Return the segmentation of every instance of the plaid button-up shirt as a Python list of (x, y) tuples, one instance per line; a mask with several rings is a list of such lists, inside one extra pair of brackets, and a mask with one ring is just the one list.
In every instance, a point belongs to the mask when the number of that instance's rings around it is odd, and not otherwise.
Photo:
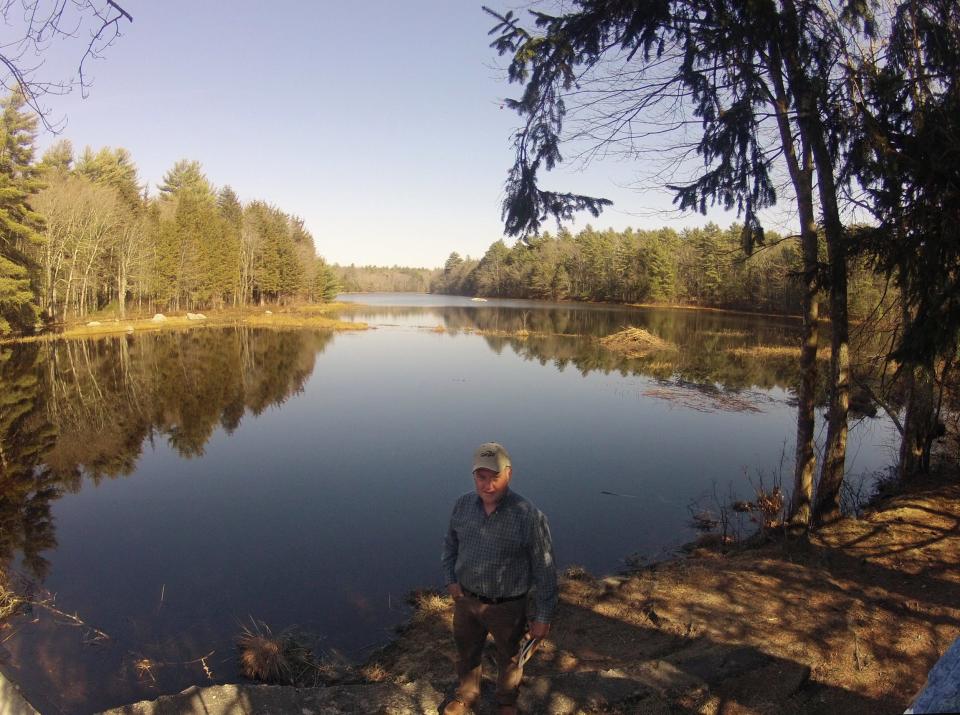
[(528, 501), (518, 494), (508, 490), (494, 512), (488, 516), (478, 495), (474, 491), (461, 496), (454, 505), (442, 555), (442, 564), (446, 584), (458, 583), (465, 589), (489, 598), (507, 598), (521, 595), (533, 590), (535, 607), (531, 620), (547, 623), (551, 621), (558, 599), (557, 578), (549, 529), (545, 516)]

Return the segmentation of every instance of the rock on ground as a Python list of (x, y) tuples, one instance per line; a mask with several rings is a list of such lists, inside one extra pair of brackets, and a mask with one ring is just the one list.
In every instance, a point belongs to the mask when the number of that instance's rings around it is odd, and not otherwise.
[(191, 687), (176, 695), (162, 697), (153, 701), (144, 701), (106, 711), (101, 715), (354, 715), (359, 713), (385, 715), (411, 715), (438, 711), (444, 697), (430, 685), (421, 681), (399, 685), (388, 683), (377, 683), (311, 688), (300, 688), (260, 685), (220, 685), (203, 688)]

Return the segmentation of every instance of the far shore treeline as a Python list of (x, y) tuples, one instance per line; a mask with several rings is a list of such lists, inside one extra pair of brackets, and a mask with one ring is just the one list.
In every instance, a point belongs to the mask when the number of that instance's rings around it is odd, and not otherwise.
[[(472, 296), (594, 301), (624, 303), (679, 304), (785, 314), (798, 314), (803, 287), (798, 278), (803, 266), (798, 241), (768, 233), (767, 245), (747, 258), (742, 249), (742, 226), (734, 224), (725, 230), (711, 222), (702, 228), (645, 230), (596, 230), (589, 226), (574, 234), (563, 228), (555, 235), (545, 232), (508, 248), (502, 240), (493, 243), (482, 258), (475, 260), (452, 253), (431, 284), (432, 292)], [(863, 266), (853, 265), (850, 278), (850, 306), (853, 316), (864, 316), (875, 310), (887, 291), (886, 280)]]
[(85, 149), (77, 155), (68, 140), (59, 140), (37, 161), (35, 143), (37, 120), (28, 110), (21, 93), (13, 93), (0, 102), (0, 321), (0, 335), (29, 332), (36, 326), (80, 319), (107, 308), (122, 318), (133, 304), (138, 312), (239, 307), (251, 304), (280, 304), (295, 300), (328, 301), (340, 291), (332, 270), (315, 252), (313, 241), (302, 220), (264, 201), (241, 202), (230, 186), (214, 187), (204, 175), (198, 161), (180, 160), (165, 175), (157, 196), (149, 196), (140, 182), (132, 155), (124, 148)]
[[(804, 268), (798, 239), (769, 233), (766, 245), (747, 257), (741, 247), (742, 226), (735, 223), (724, 229), (712, 222), (701, 228), (640, 230), (631, 228), (597, 230), (589, 225), (575, 233), (565, 228), (520, 240), (509, 248), (502, 239), (493, 242), (480, 259), (452, 252), (441, 269), (394, 266), (331, 266), (340, 287), (347, 292), (416, 292), (485, 297), (640, 304), (697, 306), (789, 315), (798, 315), (803, 289), (799, 276)], [(885, 278), (862, 262), (852, 261), (849, 283), (850, 315), (859, 320), (893, 304), (897, 292)], [(828, 302), (822, 296), (822, 314), (829, 316)]]

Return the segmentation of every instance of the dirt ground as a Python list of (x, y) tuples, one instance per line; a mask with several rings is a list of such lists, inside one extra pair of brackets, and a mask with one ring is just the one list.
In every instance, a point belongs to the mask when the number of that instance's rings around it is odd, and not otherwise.
[[(551, 636), (526, 670), (521, 705), (529, 713), (613, 712), (618, 713), (902, 713), (925, 682), (927, 671), (960, 633), (960, 484), (954, 474), (913, 484), (907, 492), (887, 499), (860, 520), (845, 520), (821, 530), (806, 543), (775, 538), (761, 547), (723, 555), (706, 552), (623, 576), (599, 578), (580, 573), (563, 580), (559, 612)], [(362, 672), (368, 679), (399, 684), (425, 681), (447, 696), (452, 692), (455, 654), (451, 637), (452, 603), (444, 596), (420, 594), (417, 613), (399, 639), (371, 659)], [(485, 682), (484, 702), (477, 712), (493, 712), (492, 682)]]

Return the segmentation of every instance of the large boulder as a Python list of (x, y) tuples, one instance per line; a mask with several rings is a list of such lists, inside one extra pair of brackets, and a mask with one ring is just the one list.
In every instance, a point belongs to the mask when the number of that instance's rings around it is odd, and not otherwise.
[(167, 319), (165, 315), (161, 313), (158, 313), (153, 316), (152, 321), (157, 323), (166, 321)]

